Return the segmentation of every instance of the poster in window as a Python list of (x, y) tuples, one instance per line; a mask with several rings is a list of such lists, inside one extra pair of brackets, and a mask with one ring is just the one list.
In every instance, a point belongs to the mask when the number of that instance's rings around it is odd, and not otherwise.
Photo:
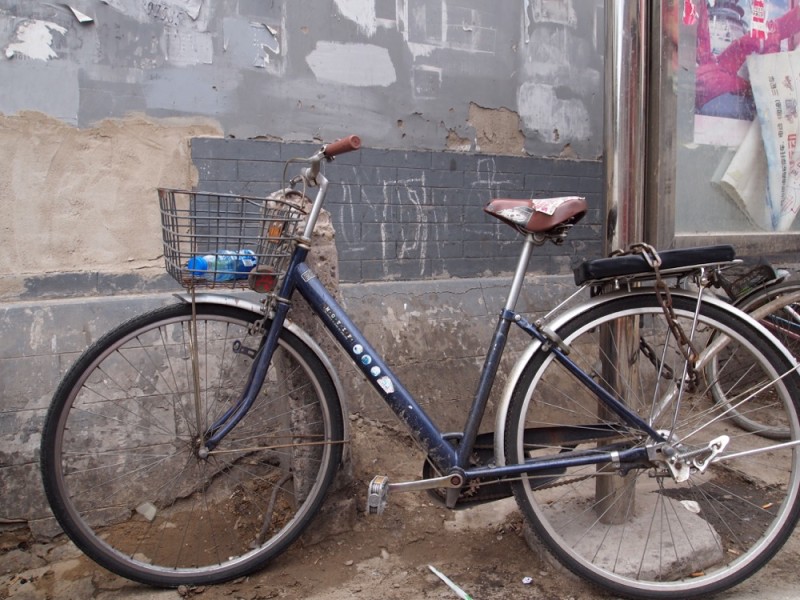
[(684, 0), (683, 25), (696, 27), (696, 63), (694, 99), (694, 143), (728, 147), (732, 149), (725, 169), (717, 169), (721, 175), (714, 181), (741, 210), (755, 229), (773, 232), (790, 230), (800, 207), (800, 161), (794, 157), (797, 136), (800, 132), (796, 90), (800, 89), (800, 50), (795, 50), (794, 39), (800, 31), (800, 8), (795, 0)]

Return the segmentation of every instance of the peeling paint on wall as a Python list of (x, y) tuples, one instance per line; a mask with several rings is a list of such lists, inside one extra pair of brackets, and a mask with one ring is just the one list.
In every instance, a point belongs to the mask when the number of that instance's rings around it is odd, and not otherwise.
[(199, 177), (191, 160), (189, 142), (196, 136), (221, 137), (221, 131), (215, 122), (198, 118), (153, 120), (142, 116), (131, 116), (126, 119), (103, 121), (88, 129), (75, 128), (40, 113), (24, 113), (13, 117), (0, 115), (0, 210), (5, 217), (0, 225), (0, 298), (3, 277), (45, 272), (102, 270), (106, 272), (140, 271), (160, 275), (163, 271), (156, 186), (191, 189)]
[(531, 2), (529, 0), (525, 3), (531, 5), (533, 20), (536, 22), (547, 22), (574, 27), (577, 23), (577, 19), (572, 0), (534, 0)]
[(468, 138), (459, 136), (455, 130), (451, 129), (447, 132), (446, 146), (449, 150), (461, 152), (467, 152), (472, 150), (472, 141)]
[(470, 102), (468, 122), (476, 129), (476, 150), (484, 153), (513, 154), (524, 154), (524, 145), (525, 139), (518, 114), (505, 108), (485, 108)]
[(573, 98), (560, 99), (552, 86), (535, 83), (525, 83), (520, 88), (518, 94), (518, 102), (520, 114), (526, 126), (537, 133), (546, 141), (553, 143), (572, 140), (586, 140), (591, 138), (592, 132), (588, 111), (581, 101)]
[(121, 13), (142, 23), (159, 21), (171, 26), (192, 26), (201, 32), (206, 30), (209, 10), (204, 10), (205, 0), (104, 0), (102, 1)]
[(322, 41), (317, 43), (315, 48), (305, 60), (318, 80), (358, 87), (381, 86), (385, 87), (394, 83), (398, 78), (387, 48), (370, 44), (353, 44)]
[(447, 0), (409, 0), (398, 9), (403, 11), (402, 28), (404, 37), (414, 57), (429, 56), (437, 47), (476, 53), (493, 53), (497, 51), (498, 39), (504, 35), (498, 32), (496, 11), (490, 6), (467, 6)]
[(213, 64), (213, 38), (209, 33), (182, 30), (175, 27), (166, 32), (167, 48), (167, 54), (166, 59), (171, 63), (177, 66), (184, 66), (206, 64)]
[[(21, 110), (37, 110), (84, 128), (100, 120), (143, 111), (153, 117), (208, 115), (219, 122), (227, 135), (238, 138), (263, 137), (299, 141), (330, 139), (358, 130), (367, 145), (380, 148), (424, 148), (467, 147), (488, 149), (501, 146), (500, 137), (479, 141), (469, 120), (470, 103), (489, 108), (503, 107), (520, 116), (525, 153), (555, 157), (569, 143), (578, 157), (595, 158), (601, 154), (602, 110), (602, 44), (598, 47), (596, 32), (602, 31), (603, 0), (521, 0), (499, 3), (494, 0), (333, 0), (326, 4), (308, 0), (106, 0), (91, 3), (92, 24), (80, 25), (66, 5), (22, 0), (5, 0), (0, 15), (0, 47), (20, 59), (29, 59), (16, 32), (22, 24), (38, 21), (55, 25), (28, 41), (30, 54), (41, 60), (0, 60), (0, 81), (11, 82), (0, 96), (0, 113), (13, 114)], [(556, 115), (538, 109), (534, 104), (547, 89), (556, 96), (547, 98)], [(516, 154), (518, 130), (511, 118), (508, 132)], [(59, 69), (46, 64), (58, 54)]]
[(435, 98), (440, 95), (443, 70), (439, 67), (424, 65), (419, 65), (414, 67), (412, 72), (414, 97), (418, 99), (431, 98)]
[(265, 70), (276, 75), (283, 75), (285, 71), (285, 60), (286, 50), (285, 25), (283, 21), (271, 23), (250, 20), (234, 17), (226, 17), (223, 22), (224, 35), (223, 46), (223, 52), (237, 64)]
[(356, 23), (361, 31), (368, 36), (373, 36), (377, 29), (375, 0), (334, 0), (337, 8), (344, 17)]
[(53, 40), (52, 31), (62, 35), (66, 34), (67, 29), (49, 21), (31, 20), (22, 22), (16, 27), (15, 35), (17, 42), (9, 44), (5, 50), (5, 57), (10, 58), (19, 57), (45, 61), (59, 57), (52, 48)]

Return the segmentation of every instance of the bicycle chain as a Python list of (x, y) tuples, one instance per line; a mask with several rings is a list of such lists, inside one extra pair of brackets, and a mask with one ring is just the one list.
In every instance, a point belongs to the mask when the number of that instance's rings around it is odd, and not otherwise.
[[(491, 492), (481, 495), (478, 490), (474, 495), (460, 495), (457, 504), (464, 504), (483, 503), (506, 498), (513, 494), (502, 492), (492, 494)], [(553, 482), (533, 487), (535, 491), (551, 489), (580, 482), (594, 477), (597, 475), (586, 475), (579, 477), (575, 477), (567, 479), (559, 479)], [(493, 485), (508, 484), (515, 481), (522, 481), (521, 477), (518, 478), (497, 480), (482, 484), (477, 479), (477, 485), (475, 489), (477, 490), (483, 485), (485, 489)], [(430, 489), (428, 492), (441, 502), (445, 502), (445, 492), (440, 488), (436, 489)], [(468, 491), (469, 487), (462, 491)]]
[(662, 261), (656, 249), (651, 245), (644, 243), (638, 243), (630, 246), (627, 252), (617, 252), (616, 255), (627, 254), (640, 254), (653, 270), (655, 275), (655, 283), (656, 297), (666, 318), (670, 330), (677, 340), (679, 350), (687, 362), (687, 372), (688, 381), (693, 383), (698, 380), (698, 375), (694, 367), (699, 354), (693, 343), (689, 338), (680, 324), (674, 311), (670, 289), (661, 276), (660, 269)]
[(641, 352), (649, 361), (663, 379), (670, 380), (674, 380), (674, 371), (669, 365), (661, 364), (654, 350), (646, 341), (643, 337), (640, 337), (639, 344), (639, 348)]

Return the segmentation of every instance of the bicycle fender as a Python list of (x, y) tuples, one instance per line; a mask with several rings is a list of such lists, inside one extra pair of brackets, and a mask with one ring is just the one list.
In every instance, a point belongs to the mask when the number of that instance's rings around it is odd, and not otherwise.
[[(293, 322), (287, 319), (284, 324), (284, 328), (296, 336), (307, 345), (324, 366), (334, 385), (343, 417), (345, 439), (349, 439), (349, 422), (346, 398), (343, 387), (336, 371), (331, 361), (321, 348), (307, 332)], [(264, 314), (263, 305), (243, 297), (222, 294), (206, 293), (196, 293), (193, 300), (199, 304), (213, 304), (224, 305), (239, 308), (260, 315)], [(173, 295), (183, 303), (192, 303), (192, 294), (177, 293)], [(343, 452), (342, 458), (345, 462), (347, 453)]]
[[(537, 339), (526, 347), (515, 362), (508, 376), (506, 384), (499, 401), (495, 419), (495, 445), (494, 449), (497, 466), (505, 466), (504, 442), (505, 438), (505, 425), (512, 394), (525, 367), (534, 354), (542, 345)], [(557, 332), (566, 322), (580, 314), (594, 307), (622, 296), (649, 295), (653, 293), (651, 288), (643, 288), (639, 290), (615, 292), (598, 296), (568, 309), (547, 323), (548, 328)], [(789, 361), (797, 367), (798, 361), (777, 339), (773, 334), (751, 316), (707, 291), (703, 296), (703, 303), (712, 305), (724, 311), (749, 321), (762, 334), (773, 342), (777, 348), (781, 349)], [(686, 290), (670, 288), (670, 293), (674, 296), (683, 296), (696, 299), (698, 294)]]

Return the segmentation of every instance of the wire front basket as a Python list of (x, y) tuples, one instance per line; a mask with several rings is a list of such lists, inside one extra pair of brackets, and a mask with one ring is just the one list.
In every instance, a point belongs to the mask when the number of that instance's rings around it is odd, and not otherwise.
[(164, 189), (158, 189), (165, 263), (167, 272), (185, 288), (207, 287), (242, 288), (248, 287), (248, 278), (255, 273), (272, 274), (277, 282), (285, 273), (293, 247), (292, 240), (304, 215), (301, 196), (274, 195), (268, 198), (259, 198), (239, 195)]

